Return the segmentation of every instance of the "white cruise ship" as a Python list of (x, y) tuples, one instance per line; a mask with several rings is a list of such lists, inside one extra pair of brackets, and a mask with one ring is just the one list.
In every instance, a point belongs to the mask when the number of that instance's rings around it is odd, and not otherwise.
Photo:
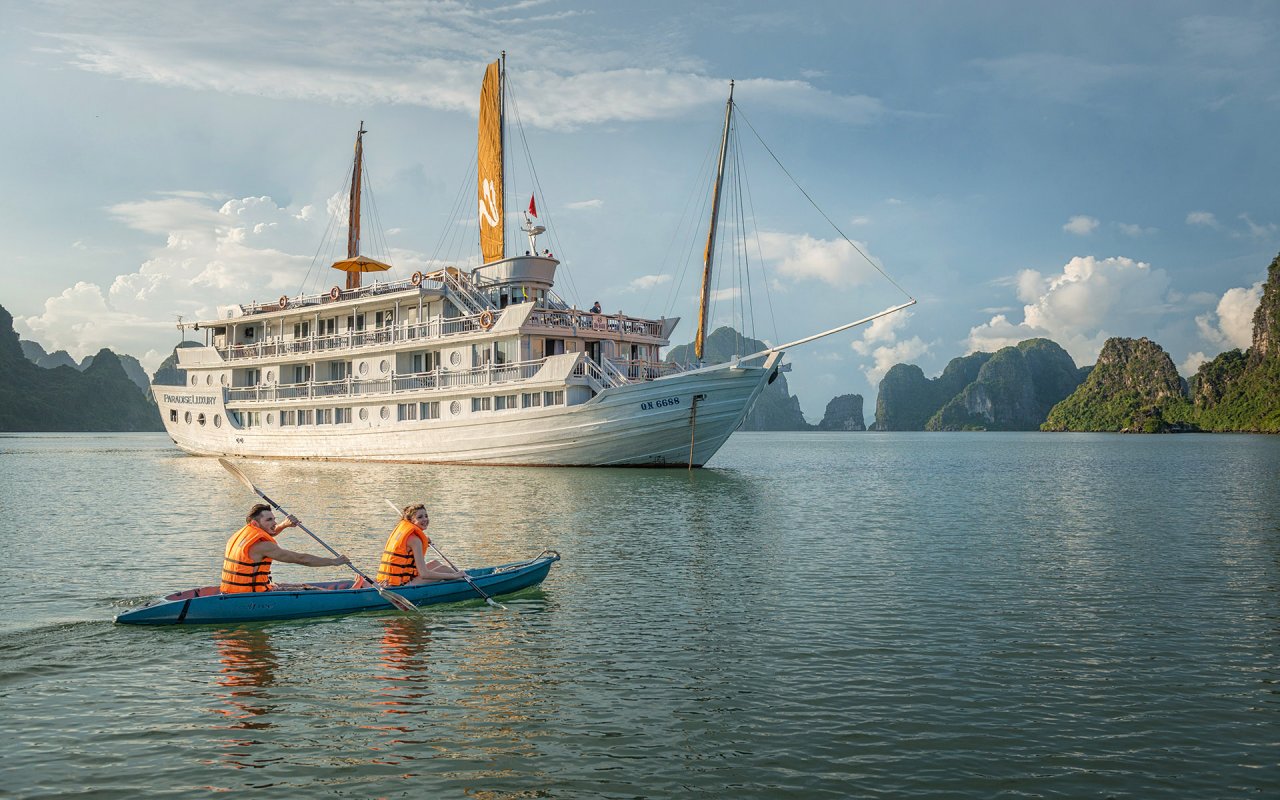
[[(391, 268), (359, 253), (363, 124), (357, 138), (350, 196), (347, 258), (332, 265), (345, 274), (345, 283), (324, 293), (221, 308), (218, 318), (195, 323), (205, 344), (178, 349), (179, 368), (187, 372), (186, 386), (152, 386), (167, 432), (178, 447), (191, 455), (503, 465), (703, 466), (741, 423), (761, 391), (777, 374), (785, 345), (721, 364), (683, 369), (660, 359), (678, 319), (646, 319), (570, 308), (553, 290), (558, 262), (548, 250), (538, 255), (537, 236), (545, 231), (525, 217), (529, 246), (524, 256), (506, 254), (503, 186), (503, 65), (490, 64), (482, 87), (477, 191), (483, 264), (473, 269), (446, 268), (400, 281), (364, 283), (361, 277)], [(731, 87), (703, 270), (703, 292), (694, 352), (701, 361), (724, 153), (733, 110)], [(908, 303), (799, 342), (809, 341), (906, 307)]]

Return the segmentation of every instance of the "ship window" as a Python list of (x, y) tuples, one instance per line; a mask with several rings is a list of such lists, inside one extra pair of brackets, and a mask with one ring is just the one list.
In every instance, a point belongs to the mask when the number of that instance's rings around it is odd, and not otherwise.
[(492, 397), (478, 397), (476, 398), (472, 398), (471, 405), (472, 412), (489, 411), (492, 409)]
[[(266, 380), (268, 384), (274, 382), (274, 372), (270, 370), (266, 373)], [(256, 384), (256, 378), (254, 382)]]
[(368, 419), (368, 408), (361, 408), (359, 411), (359, 418), (363, 421)]
[(359, 366), (359, 374), (363, 376), (368, 374), (369, 368), (368, 362), (361, 362)]
[(267, 424), (270, 425), (274, 423), (274, 417), (272, 413), (268, 411), (266, 419)]
[(456, 350), (451, 352), (450, 357), (450, 362), (452, 366), (456, 367), (460, 365), (462, 360), (461, 352)]
[(314, 413), (312, 409), (297, 410), (297, 426), (310, 425), (314, 423)]
[(381, 419), (386, 420), (390, 418), (390, 411), (388, 406), (382, 406), (379, 411), (379, 415)]
[(428, 419), (440, 419), (440, 409), (438, 400), (437, 401), (425, 402), (420, 403), (420, 418), (425, 420)]
[(192, 420), (192, 415), (190, 411), (186, 411), (184, 415), (184, 421), (186, 424), (190, 424)]
[(333, 418), (333, 409), (315, 409), (315, 425), (332, 424)]
[(402, 403), (397, 406), (398, 421), (412, 421), (418, 419), (419, 403)]
[(224, 373), (220, 375), (220, 383), (222, 386), (226, 386), (228, 382), (227, 374)]
[(545, 353), (547, 356), (558, 355), (565, 353), (565, 341), (562, 339), (556, 339), (548, 338), (546, 340)]
[(198, 376), (197, 376), (193, 374), (191, 377), (191, 385), (195, 386), (198, 382)]
[(245, 329), (244, 334), (244, 338), (249, 339), (254, 338), (255, 332), (254, 328), (250, 327)]
[(365, 314), (358, 314), (360, 315), (348, 316), (346, 320), (346, 326), (348, 331), (364, 331), (365, 327)]
[(351, 362), (341, 361), (330, 362), (330, 380), (344, 380), (351, 371)]
[(220, 428), (222, 423), (221, 422), (221, 416), (216, 414), (213, 417), (213, 423), (215, 428)]
[(472, 367), (482, 367), (492, 362), (492, 347), (488, 344), (477, 344), (472, 346)]
[(381, 359), (379, 366), (380, 372), (384, 373), (384, 374), (388, 372), (390, 367), (388, 359)]
[(534, 392), (532, 393), (524, 393), (522, 396), (522, 403), (524, 408), (537, 407), (541, 406), (542, 394), (539, 392)]
[(494, 363), (499, 365), (513, 363), (519, 361), (519, 339), (507, 339), (493, 342), (494, 356)]
[(170, 409), (170, 422), (178, 422), (179, 417), (177, 409)]
[(206, 383), (206, 385), (212, 385), (212, 374), (208, 374), (205, 379)]
[(293, 371), (294, 383), (305, 383), (311, 380), (311, 365), (300, 365), (293, 367)]
[(450, 405), (450, 411), (451, 415), (456, 416), (460, 414), (462, 406), (459, 400), (453, 400)]
[(319, 322), (318, 329), (318, 334), (323, 336), (334, 335), (337, 333), (337, 317), (320, 320)]
[(204, 426), (206, 423), (206, 417), (204, 413), (199, 413), (197, 419), (197, 421), (200, 426)]
[(352, 421), (351, 414), (352, 408), (334, 408), (333, 424), (340, 424), (349, 423)]
[(494, 409), (499, 411), (506, 410), (514, 410), (520, 408), (520, 399), (519, 395), (514, 394), (510, 395), (499, 395), (494, 398)]
[(294, 324), (294, 339), (302, 339), (310, 337), (310, 321), (305, 321), (303, 322)]
[(560, 405), (564, 404), (564, 390), (557, 390), (555, 391), (547, 391), (543, 393), (543, 401), (545, 406)]

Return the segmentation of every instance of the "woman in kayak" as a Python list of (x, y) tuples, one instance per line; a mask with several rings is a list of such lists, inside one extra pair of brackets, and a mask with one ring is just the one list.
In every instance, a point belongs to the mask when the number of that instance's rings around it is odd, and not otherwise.
[(463, 579), (462, 573), (435, 559), (428, 560), (425, 553), (431, 542), (425, 531), (429, 524), (429, 516), (423, 503), (416, 503), (403, 508), (401, 519), (387, 540), (376, 580), (389, 587), (419, 584), (436, 581)]
[(297, 518), (291, 515), (277, 526), (270, 505), (256, 504), (250, 510), (246, 518), (246, 525), (230, 538), (225, 549), (221, 588), (221, 593), (263, 592), (283, 588), (271, 582), (271, 565), (274, 560), (312, 567), (339, 566), (350, 562), (345, 555), (329, 558), (291, 551), (279, 546), (274, 537), (282, 531), (298, 524)]

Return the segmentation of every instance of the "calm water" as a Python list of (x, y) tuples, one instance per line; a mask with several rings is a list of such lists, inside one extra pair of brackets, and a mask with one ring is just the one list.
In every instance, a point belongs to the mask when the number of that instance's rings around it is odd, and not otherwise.
[[(474, 565), (519, 560), (550, 546), (564, 555), (542, 588), (513, 598), (506, 613), (473, 602), (409, 616), (390, 613), (250, 626), (147, 629), (114, 626), (111, 616), (162, 592), (215, 581), (224, 543), (253, 499), (211, 460), (181, 456), (159, 435), (10, 436), (0, 442), (0, 796), (198, 797), (243, 790), (277, 797), (866, 797), (1229, 797), (1280, 792), (1280, 437), (987, 434), (737, 434), (706, 471), (555, 470), (248, 462), (246, 468), (259, 484), (357, 561), (372, 568), (393, 520), (383, 501), (426, 500), (433, 509), (431, 533), (457, 562)], [(283, 566), (277, 577), (339, 577), (342, 572)], [(319, 552), (300, 532), (289, 531), (282, 544)]]

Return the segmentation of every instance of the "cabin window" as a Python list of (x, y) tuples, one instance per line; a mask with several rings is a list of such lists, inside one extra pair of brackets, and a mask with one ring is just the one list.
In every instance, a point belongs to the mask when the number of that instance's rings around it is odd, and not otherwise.
[(368, 418), (368, 408), (361, 408), (359, 411), (359, 419), (365, 422)]
[(349, 332), (354, 331), (359, 332), (365, 330), (365, 314), (350, 315), (346, 319), (346, 327)]
[(514, 363), (519, 361), (519, 339), (507, 339), (493, 342), (494, 358), (494, 363), (500, 365)]
[(438, 351), (427, 351), (412, 354), (412, 372), (416, 373), (429, 372), (440, 368), (440, 355)]
[(545, 406), (560, 405), (564, 404), (564, 390), (557, 390), (555, 391), (545, 391), (543, 394), (543, 403)]
[(300, 323), (295, 323), (293, 327), (295, 339), (302, 339), (310, 337), (310, 321), (305, 321)]
[(315, 424), (318, 425), (332, 424), (333, 420), (333, 409), (329, 409), (315, 409)]
[(471, 405), (472, 412), (488, 411), (492, 410), (492, 397), (475, 397), (477, 398), (472, 398)]
[(440, 418), (440, 405), (438, 401), (433, 401), (429, 402), (424, 402), (420, 403), (420, 418), (426, 420)]
[(293, 367), (293, 383), (305, 383), (311, 380), (311, 365), (297, 365)]
[(314, 424), (314, 411), (310, 409), (301, 409), (296, 412), (296, 425), (301, 426)]
[(197, 419), (197, 421), (200, 426), (204, 426), (206, 423), (206, 417), (204, 413), (199, 413)]
[(320, 320), (318, 324), (318, 334), (322, 336), (327, 336), (336, 335), (337, 331), (337, 317)]
[(329, 362), (329, 380), (335, 381), (344, 380), (350, 374), (351, 368), (350, 362), (345, 361)]
[(292, 410), (284, 410), (280, 412), (280, 423), (282, 426), (289, 425), (296, 425), (296, 412)]
[(397, 417), (398, 421), (413, 421), (418, 419), (419, 403), (402, 403), (397, 405)]
[(498, 411), (520, 409), (519, 399), (519, 395), (513, 394), (511, 395), (499, 395), (494, 398), (494, 409)]
[(192, 415), (190, 411), (186, 411), (184, 415), (184, 422), (187, 424), (191, 424), (192, 419)]
[(253, 339), (255, 335), (255, 328), (250, 327), (245, 329), (244, 334), (244, 339)]
[(175, 423), (178, 422), (179, 417), (177, 409), (171, 409), (170, 412), (170, 418), (169, 416), (170, 421)]
[(390, 310), (385, 311), (379, 311), (375, 312), (375, 328), (391, 327), (394, 321), (394, 312)]
[(382, 406), (379, 411), (379, 415), (381, 419), (386, 420), (390, 418), (390, 411), (388, 406)]
[(566, 352), (565, 347), (565, 341), (562, 339), (557, 339), (547, 338), (545, 341), (545, 356), (561, 355)]
[(492, 347), (488, 344), (476, 344), (472, 346), (472, 366), (477, 368), (488, 365), (492, 362)]
[(451, 415), (456, 416), (460, 414), (462, 406), (459, 400), (455, 400), (450, 403), (450, 411)]
[(222, 423), (221, 424), (221, 419), (220, 415), (215, 414), (213, 417), (213, 423), (215, 428), (220, 428)]
[(542, 396), (542, 392), (534, 392), (530, 393), (522, 393), (522, 404), (524, 408), (538, 407), (541, 406)]
[(352, 408), (336, 408), (334, 411), (334, 416), (333, 420), (334, 424), (344, 424), (352, 422)]

